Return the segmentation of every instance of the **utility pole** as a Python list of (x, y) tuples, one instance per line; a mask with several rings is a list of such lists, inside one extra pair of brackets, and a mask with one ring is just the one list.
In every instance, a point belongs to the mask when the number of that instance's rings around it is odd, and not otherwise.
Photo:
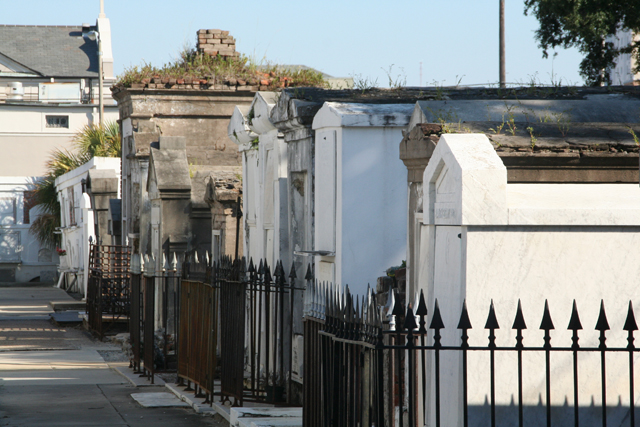
[(505, 50), (505, 20), (504, 16), (505, 12), (505, 0), (500, 0), (499, 13), (499, 75), (500, 88), (506, 88)]

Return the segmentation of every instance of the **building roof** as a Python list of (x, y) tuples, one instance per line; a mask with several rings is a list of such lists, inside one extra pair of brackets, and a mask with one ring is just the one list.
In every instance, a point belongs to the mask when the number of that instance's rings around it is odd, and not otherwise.
[(0, 25), (0, 55), (3, 55), (45, 77), (77, 77), (98, 78), (98, 69), (97, 43), (82, 37), (82, 26), (34, 26), (12, 25)]

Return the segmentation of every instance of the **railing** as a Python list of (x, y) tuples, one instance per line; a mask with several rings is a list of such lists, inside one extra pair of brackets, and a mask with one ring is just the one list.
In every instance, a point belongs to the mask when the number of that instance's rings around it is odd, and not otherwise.
[(202, 396), (206, 397), (205, 403), (213, 402), (215, 373), (218, 362), (218, 324), (219, 290), (209, 283), (211, 271), (206, 260), (199, 263), (196, 253), (185, 256), (183, 267), (183, 277), (181, 283), (179, 297), (179, 304), (178, 374), (181, 384), (185, 379), (189, 390), (193, 382), (196, 396)]
[[(279, 262), (273, 271), (263, 260), (256, 266), (250, 261), (223, 258), (215, 262), (210, 261), (208, 255), (198, 257), (197, 253), (188, 253), (178, 270), (175, 259), (170, 267), (165, 260), (163, 271), (157, 272), (153, 258), (142, 262), (137, 255), (132, 263), (132, 291), (138, 294), (133, 298), (132, 329), (131, 339), (133, 354), (132, 366), (152, 379), (159, 368), (159, 360), (166, 360), (172, 354), (165, 349), (153, 347), (159, 332), (164, 334), (163, 344), (172, 340), (176, 343), (178, 379), (210, 403), (214, 395), (220, 396), (221, 401), (242, 406), (246, 400), (263, 401), (279, 405), (293, 403), (291, 369), (293, 346), (293, 313), (296, 298), (301, 299), (303, 288), (295, 286), (296, 276), (293, 267), (287, 278), (283, 265)], [(171, 319), (177, 319), (176, 334), (171, 336)], [(219, 388), (216, 388), (215, 378), (219, 379)], [(306, 280), (312, 279), (308, 270)]]
[(142, 351), (142, 336), (141, 332), (143, 328), (143, 309), (142, 276), (139, 271), (133, 271), (131, 274), (130, 284), (131, 288), (130, 293), (131, 305), (129, 321), (130, 341), (132, 356), (130, 364), (136, 374), (142, 373), (141, 357)]
[[(320, 390), (320, 395), (306, 394), (303, 414), (305, 426), (432, 426), (561, 425), (635, 425), (634, 361), (639, 351), (634, 344), (634, 332), (638, 329), (630, 302), (622, 331), (626, 333), (627, 346), (608, 346), (606, 334), (610, 327), (602, 302), (595, 328), (599, 345), (580, 345), (579, 336), (582, 326), (575, 301), (567, 328), (571, 335), (571, 345), (555, 346), (550, 343), (554, 326), (549, 308), (546, 303), (539, 328), (542, 339), (539, 346), (524, 345), (523, 331), (527, 328), (519, 302), (512, 328), (515, 336), (513, 345), (502, 345), (506, 336), (496, 337), (500, 326), (492, 302), (483, 328), (488, 331), (488, 344), (470, 345), (471, 321), (464, 303), (456, 328), (460, 332), (458, 345), (443, 342), (445, 327), (437, 299), (428, 320), (425, 300), (422, 294), (408, 309), (392, 303), (385, 308), (376, 306), (371, 294), (358, 299), (331, 286), (312, 284), (305, 297), (306, 349), (321, 348), (314, 353), (305, 351), (305, 390)], [(617, 405), (607, 404), (607, 392), (618, 397)], [(511, 394), (511, 403), (504, 403), (505, 391)], [(320, 364), (321, 368), (308, 369), (313, 363)], [(588, 398), (591, 404), (581, 404)], [(311, 328), (320, 329), (315, 335)]]
[(175, 259), (170, 263), (165, 259), (162, 268), (157, 268), (155, 259), (147, 256), (143, 258), (136, 254), (132, 258), (130, 275), (131, 282), (130, 338), (132, 350), (132, 358), (131, 365), (136, 372), (148, 377), (153, 384), (155, 372), (175, 372), (177, 368), (177, 345), (179, 306), (179, 297), (181, 276), (180, 265)]
[(129, 289), (129, 263), (130, 259), (129, 248), (125, 246), (118, 246), (96, 245), (90, 243), (89, 271), (87, 297), (87, 311), (89, 328), (100, 336), (104, 336), (106, 323), (110, 326), (121, 320), (128, 318), (130, 308)]

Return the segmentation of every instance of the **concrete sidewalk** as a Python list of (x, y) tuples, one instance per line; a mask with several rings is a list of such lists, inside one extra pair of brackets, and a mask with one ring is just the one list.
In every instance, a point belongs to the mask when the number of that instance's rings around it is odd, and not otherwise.
[(64, 291), (51, 286), (41, 287), (0, 286), (0, 426), (126, 426), (137, 427), (160, 426), (228, 426), (227, 422), (215, 417), (205, 417), (194, 412), (191, 408), (171, 407), (144, 407), (132, 398), (132, 394), (155, 392), (167, 392), (166, 387), (147, 387), (142, 390), (130, 385), (127, 379), (115, 372), (115, 368), (123, 368), (129, 365), (120, 348), (110, 342), (101, 342), (80, 327), (62, 327), (52, 324), (49, 315), (53, 312), (49, 301), (74, 301)]

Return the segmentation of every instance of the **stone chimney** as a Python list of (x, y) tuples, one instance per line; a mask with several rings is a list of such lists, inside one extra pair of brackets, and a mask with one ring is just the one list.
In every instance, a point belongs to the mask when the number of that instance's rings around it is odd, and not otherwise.
[(197, 44), (197, 48), (198, 52), (213, 56), (219, 55), (223, 57), (238, 57), (239, 53), (235, 49), (235, 39), (229, 35), (229, 31), (225, 31), (217, 29), (202, 29), (197, 32), (198, 41)]

